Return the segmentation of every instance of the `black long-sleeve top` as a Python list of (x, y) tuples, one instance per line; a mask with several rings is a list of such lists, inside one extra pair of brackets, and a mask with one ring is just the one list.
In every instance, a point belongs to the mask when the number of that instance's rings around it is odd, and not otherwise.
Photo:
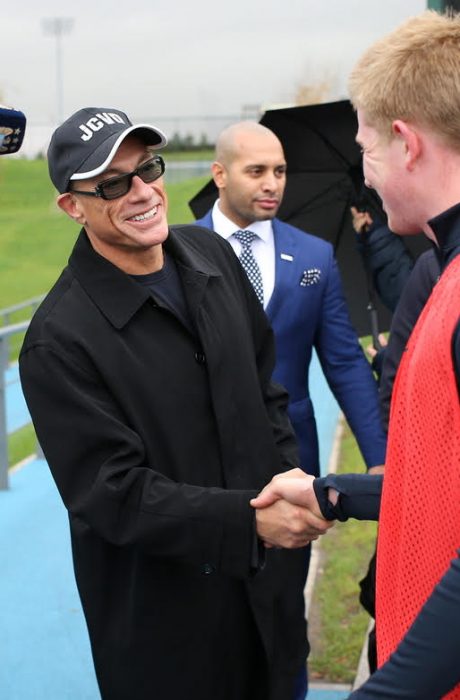
[[(351, 694), (349, 700), (434, 700), (441, 697), (460, 682), (460, 551), (441, 580), (435, 588), (396, 650), (385, 664), (371, 676), (363, 686)], [(314, 486), (324, 517), (345, 520), (351, 516), (360, 519), (378, 519), (383, 478), (378, 476), (345, 474), (331, 475), (314, 481)], [(460, 203), (429, 222), (436, 236), (442, 270), (460, 253)], [(460, 319), (452, 336), (452, 352), (455, 374), (460, 395)], [(332, 506), (327, 498), (328, 487), (334, 487), (340, 494), (337, 506)], [(451, 465), (455, 469), (459, 469), (460, 465)]]
[(401, 237), (395, 234), (381, 221), (375, 220), (368, 230), (356, 236), (357, 247), (371, 273), (375, 288), (384, 304), (390, 311), (394, 312), (405, 284), (414, 266), (414, 257), (405, 245)]
[(441, 264), (438, 248), (425, 251), (420, 255), (404, 287), (394, 313), (392, 320), (388, 345), (384, 349), (382, 355), (379, 390), (380, 402), (383, 422), (386, 430), (388, 429), (389, 415), (393, 384), (402, 354), (408, 339), (417, 320), (440, 274)]

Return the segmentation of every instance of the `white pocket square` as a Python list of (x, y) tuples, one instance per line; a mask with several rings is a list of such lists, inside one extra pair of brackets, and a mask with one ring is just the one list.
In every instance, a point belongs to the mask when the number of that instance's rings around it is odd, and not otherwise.
[(315, 284), (319, 283), (321, 276), (321, 270), (317, 268), (311, 268), (303, 271), (300, 282), (300, 286), (311, 286)]

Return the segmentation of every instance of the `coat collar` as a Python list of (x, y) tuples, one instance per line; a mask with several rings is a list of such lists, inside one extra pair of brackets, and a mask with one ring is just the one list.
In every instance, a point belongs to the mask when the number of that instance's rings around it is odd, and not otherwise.
[(460, 204), (457, 204), (432, 219), (428, 222), (434, 233), (439, 246), (437, 253), (441, 260), (441, 265), (443, 269), (460, 251)]
[[(94, 250), (84, 229), (82, 229), (69, 259), (69, 266), (82, 287), (94, 303), (114, 327), (120, 329), (128, 323), (141, 306), (152, 299), (148, 290), (135, 282), (132, 278)], [(212, 261), (207, 258), (199, 242), (193, 239), (193, 226), (182, 226), (169, 229), (169, 234), (164, 246), (178, 264), (179, 272), (184, 283), (184, 292), (192, 307), (199, 304), (207, 284), (209, 277), (217, 277), (221, 274)]]

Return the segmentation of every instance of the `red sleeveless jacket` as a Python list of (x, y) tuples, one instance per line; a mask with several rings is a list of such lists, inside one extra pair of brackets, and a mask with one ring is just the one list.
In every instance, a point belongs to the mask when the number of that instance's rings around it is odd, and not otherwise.
[[(452, 357), (452, 336), (460, 316), (460, 255), (448, 266), (435, 287), (413, 331), (402, 359), (395, 382), (391, 410), (388, 448), (379, 522), (377, 569), (377, 638), (379, 665), (383, 664), (395, 649), (434, 588), (448, 568), (460, 545), (460, 405)], [(460, 684), (445, 698), (460, 699)]]

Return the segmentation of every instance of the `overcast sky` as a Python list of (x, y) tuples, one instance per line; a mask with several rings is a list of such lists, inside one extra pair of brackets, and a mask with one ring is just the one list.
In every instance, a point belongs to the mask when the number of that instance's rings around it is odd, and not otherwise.
[(55, 123), (58, 117), (56, 65), (56, 38), (44, 32), (43, 19), (55, 17), (73, 17), (73, 28), (62, 40), (63, 108), (64, 118), (82, 106), (117, 107), (126, 110), (131, 117), (155, 119), (160, 126), (165, 117), (200, 115), (238, 115), (247, 104), (277, 105), (292, 102), (300, 85), (325, 82), (331, 87), (327, 99), (345, 98), (347, 75), (364, 48), (406, 18), (425, 9), (427, 0), (229, 0), (152, 0), (124, 2), (100, 0), (65, 3), (60, 0), (22, 0), (16, 3), (3, 3), (1, 21), (0, 60), (0, 94), (4, 103), (25, 111), (30, 125)]

